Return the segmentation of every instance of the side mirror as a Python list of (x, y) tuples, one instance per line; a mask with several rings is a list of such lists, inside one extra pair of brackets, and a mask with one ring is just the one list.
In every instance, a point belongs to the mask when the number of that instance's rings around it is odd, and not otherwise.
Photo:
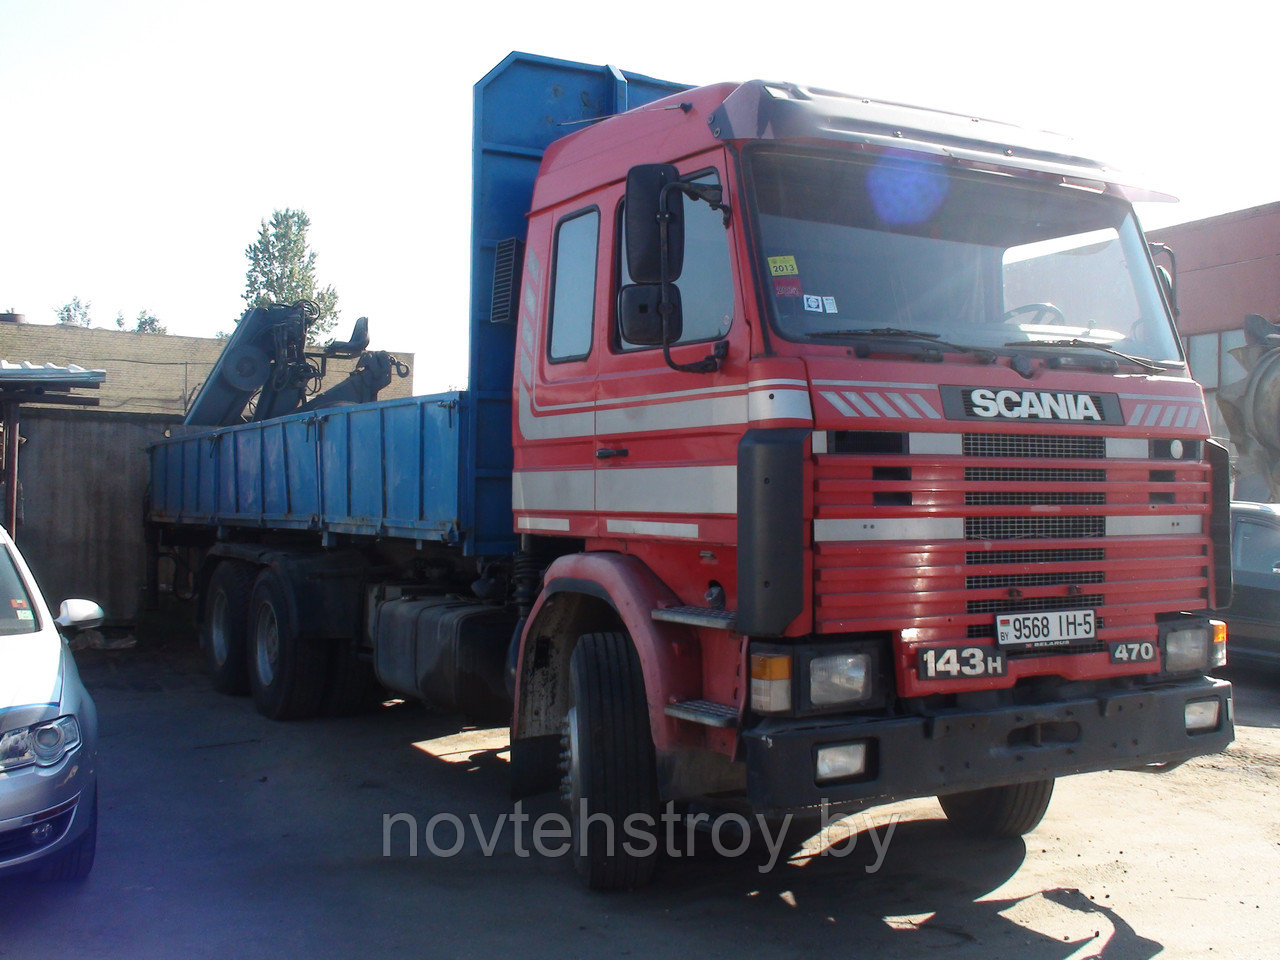
[(105, 614), (101, 606), (95, 602), (83, 599), (69, 599), (61, 602), (59, 615), (54, 622), (61, 628), (71, 630), (81, 630), (95, 628), (101, 625), (105, 618)]
[[(663, 188), (680, 180), (677, 168), (669, 164), (648, 164), (634, 166), (628, 171), (625, 200), (625, 225), (628, 269), (633, 282), (642, 283), (673, 282), (679, 278), (684, 258), (683, 195), (678, 189), (667, 190), (664, 201)], [(665, 212), (667, 228), (666, 261), (664, 270), (661, 228)]]
[[(662, 285), (655, 283), (625, 285), (618, 293), (618, 313), (620, 330), (623, 340), (628, 344), (646, 346), (659, 346), (663, 344), (663, 329), (661, 309), (662, 297)], [(667, 291), (670, 312), (667, 321), (667, 343), (677, 342), (682, 336), (682, 309), (679, 288), (668, 282)]]
[(1156, 274), (1163, 292), (1175, 316), (1178, 314), (1178, 310), (1174, 285), (1172, 276), (1169, 270), (1162, 265), (1156, 265)]

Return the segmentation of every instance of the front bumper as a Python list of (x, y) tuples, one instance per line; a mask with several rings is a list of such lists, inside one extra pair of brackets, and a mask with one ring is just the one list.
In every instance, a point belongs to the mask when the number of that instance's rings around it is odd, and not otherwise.
[(26, 767), (0, 777), (0, 877), (25, 871), (74, 844), (92, 826), (96, 779), (93, 753), (82, 746), (51, 768)]
[[(1088, 698), (1037, 705), (868, 721), (828, 720), (767, 721), (743, 733), (749, 800), (756, 811), (775, 816), (827, 805), (845, 813), (877, 804), (1088, 772), (1176, 764), (1197, 756), (1219, 752), (1233, 740), (1232, 684), (1208, 677), (1137, 691), (1115, 691)], [(815, 754), (819, 746), (867, 740), (868, 769), (865, 776), (850, 782), (815, 783)], [(1188, 701), (1219, 699), (1219, 725), (1212, 731), (1187, 733), (1184, 713)]]

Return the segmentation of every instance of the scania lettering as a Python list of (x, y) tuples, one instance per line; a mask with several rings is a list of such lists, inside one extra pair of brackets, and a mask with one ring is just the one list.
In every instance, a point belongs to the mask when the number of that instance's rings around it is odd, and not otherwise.
[[(315, 352), (304, 348), (309, 306), (282, 304), (242, 320), (180, 434), (153, 448), (149, 518), (158, 551), (183, 554), (198, 574), (197, 612), (213, 680), (278, 719), (354, 710), (380, 689), (510, 729), (510, 774), (517, 797), (551, 789), (617, 823), (654, 822), (666, 802), (781, 817), (936, 795), (956, 827), (981, 836), (1016, 836), (1038, 825), (1058, 776), (1115, 769), (1166, 769), (1231, 742), (1231, 685), (1208, 676), (1222, 661), (1226, 634), (1211, 614), (1229, 595), (1227, 452), (1210, 440), (1202, 390), (1190, 377), (1169, 310), (1174, 280), (1156, 268), (1130, 202), (1160, 198), (1054, 136), (974, 118), (777, 82), (724, 83), (695, 89), (605, 68), (514, 53), (475, 87), (469, 388), (408, 399), (371, 400), (396, 364), (361, 358), (364, 384), (312, 395), (327, 357), (361, 355), (368, 332)], [(591, 888), (635, 887), (649, 879), (655, 860), (587, 830), (576, 865)]]

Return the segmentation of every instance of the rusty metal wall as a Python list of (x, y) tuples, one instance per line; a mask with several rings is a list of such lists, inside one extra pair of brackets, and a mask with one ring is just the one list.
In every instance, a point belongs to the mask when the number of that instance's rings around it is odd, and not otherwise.
[(84, 597), (101, 603), (111, 622), (130, 621), (136, 617), (145, 580), (143, 506), (148, 476), (147, 446), (163, 437), (165, 429), (179, 421), (171, 416), (25, 407), (21, 411), (19, 477), (23, 500), (23, 519), (15, 537), (55, 614), (59, 602), (70, 597)]

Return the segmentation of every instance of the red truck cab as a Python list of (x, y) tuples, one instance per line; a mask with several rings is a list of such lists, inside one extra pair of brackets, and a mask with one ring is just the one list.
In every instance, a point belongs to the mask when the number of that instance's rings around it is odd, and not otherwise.
[[(527, 553), (551, 557), (520, 639), (512, 736), (516, 780), (528, 786), (559, 779), (565, 796), (614, 817), (654, 818), (664, 801), (716, 800), (773, 816), (939, 794), (951, 819), (981, 834), (1022, 834), (1040, 821), (1055, 777), (1092, 770), (1166, 766), (1221, 749), (1232, 739), (1230, 685), (1204, 676), (1222, 657), (1226, 635), (1208, 614), (1228, 596), (1226, 452), (1211, 441), (1201, 388), (1190, 378), (1167, 304), (1171, 291), (1154, 266), (1129, 201), (1155, 198), (1073, 151), (1068, 141), (987, 121), (759, 80), (694, 89), (607, 119), (550, 145), (535, 186), (519, 297), (513, 391), (513, 516)], [(593, 887), (643, 883), (653, 862), (586, 833), (579, 864)]]

